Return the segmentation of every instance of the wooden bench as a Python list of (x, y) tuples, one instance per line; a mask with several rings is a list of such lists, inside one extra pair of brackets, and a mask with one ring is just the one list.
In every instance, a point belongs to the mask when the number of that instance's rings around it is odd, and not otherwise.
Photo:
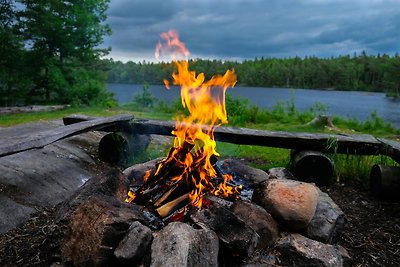
[[(304, 133), (297, 133), (289, 132), (260, 130), (232, 127), (216, 127), (214, 134), (216, 140), (226, 142), (238, 144), (264, 146), (300, 150), (312, 150), (330, 153), (335, 153), (361, 155), (382, 155), (389, 156), (400, 164), (400, 143), (393, 141), (364, 134), (354, 134), (350, 135), (344, 134)], [(172, 131), (175, 127), (175, 121), (146, 120), (142, 119), (134, 119), (132, 115), (119, 115), (108, 117), (91, 117), (80, 115), (73, 115), (63, 118), (65, 126), (28, 135), (16, 143), (12, 143), (0, 144), (0, 156), (12, 154), (31, 149), (42, 147), (67, 137), (94, 130), (125, 132), (131, 134), (151, 134), (172, 136)]]

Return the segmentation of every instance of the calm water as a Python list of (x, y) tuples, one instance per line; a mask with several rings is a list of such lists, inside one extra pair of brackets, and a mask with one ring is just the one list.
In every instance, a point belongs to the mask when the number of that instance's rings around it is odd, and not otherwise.
[[(308, 109), (317, 103), (321, 103), (328, 108), (327, 114), (350, 118), (355, 118), (362, 121), (370, 117), (371, 112), (375, 112), (386, 121), (391, 123), (398, 128), (400, 128), (400, 99), (394, 99), (388, 98), (382, 93), (356, 92), (314, 90), (298, 89), (274, 88), (242, 87), (237, 87), (228, 89), (227, 94), (231, 94), (234, 97), (246, 98), (253, 103), (264, 108), (270, 108), (276, 105), (277, 101), (285, 102), (293, 100), (297, 108), (302, 111)], [(108, 89), (115, 94), (116, 99), (121, 103), (125, 103), (131, 101), (134, 95), (141, 92), (143, 85), (125, 84), (108, 84)], [(168, 91), (164, 86), (158, 85), (150, 85), (150, 91), (155, 97), (169, 103), (180, 97), (180, 89), (177, 87), (172, 87)]]

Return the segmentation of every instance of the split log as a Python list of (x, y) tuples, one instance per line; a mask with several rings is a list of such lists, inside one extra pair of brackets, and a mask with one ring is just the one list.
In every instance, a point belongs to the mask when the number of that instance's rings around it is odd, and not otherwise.
[(34, 133), (30, 133), (25, 136), (20, 137), (14, 142), (9, 142), (0, 144), (0, 156), (8, 155), (37, 148), (41, 148), (45, 146), (65, 138), (83, 133), (89, 131), (98, 130), (115, 125), (115, 126), (122, 127), (125, 123), (125, 125), (134, 117), (130, 115), (118, 115), (112, 117), (100, 118), (93, 120), (74, 124), (57, 128)]
[(317, 151), (296, 151), (291, 154), (291, 159), (293, 172), (294, 176), (298, 178), (301, 181), (314, 183), (318, 186), (325, 186), (329, 185), (332, 179), (334, 170), (334, 165), (332, 161), (326, 156), (322, 153)]
[(75, 114), (71, 115), (65, 116), (64, 115), (63, 120), (64, 125), (69, 125), (81, 122), (97, 119), (96, 117), (79, 114)]
[(175, 211), (180, 209), (186, 206), (190, 203), (189, 194), (190, 193), (187, 193), (171, 201), (156, 209), (157, 213), (159, 214), (161, 218), (165, 218), (171, 214)]
[(12, 107), (1, 107), (0, 110), (0, 114), (11, 114), (26, 113), (37, 112), (48, 111), (52, 111), (63, 110), (63, 109), (71, 107), (71, 105), (56, 105), (46, 106), (38, 105), (34, 105), (32, 106)]
[(400, 167), (387, 166), (375, 164), (371, 169), (370, 178), (370, 191), (372, 195), (380, 199), (394, 201), (400, 201)]
[[(300, 150), (311, 150), (349, 154), (364, 155), (376, 155), (382, 152), (383, 144), (373, 136), (364, 134), (351, 135), (341, 134), (341, 135), (317, 133), (297, 133), (260, 130), (231, 127), (217, 127), (214, 132), (214, 136), (217, 141), (246, 145), (253, 145), (275, 147)], [(131, 123), (132, 131), (141, 134), (173, 135), (170, 133), (175, 127), (175, 121), (142, 120), (135, 120)], [(334, 147), (329, 145), (332, 142), (336, 143)], [(202, 130), (207, 130), (206, 125)]]

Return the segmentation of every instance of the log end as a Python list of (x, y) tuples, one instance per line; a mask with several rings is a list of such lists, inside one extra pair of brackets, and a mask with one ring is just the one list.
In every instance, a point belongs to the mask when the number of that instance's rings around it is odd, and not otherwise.
[(400, 167), (387, 166), (376, 164), (371, 168), (370, 179), (370, 194), (379, 199), (393, 201), (400, 201), (400, 193), (399, 195), (400, 187)]

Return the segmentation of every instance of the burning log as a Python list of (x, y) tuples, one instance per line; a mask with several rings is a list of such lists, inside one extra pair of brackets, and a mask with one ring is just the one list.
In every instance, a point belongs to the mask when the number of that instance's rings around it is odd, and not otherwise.
[(159, 214), (161, 218), (164, 218), (170, 215), (175, 211), (180, 209), (186, 206), (190, 203), (189, 194), (190, 193), (187, 193), (167, 203), (160, 207), (156, 209), (157, 213)]

